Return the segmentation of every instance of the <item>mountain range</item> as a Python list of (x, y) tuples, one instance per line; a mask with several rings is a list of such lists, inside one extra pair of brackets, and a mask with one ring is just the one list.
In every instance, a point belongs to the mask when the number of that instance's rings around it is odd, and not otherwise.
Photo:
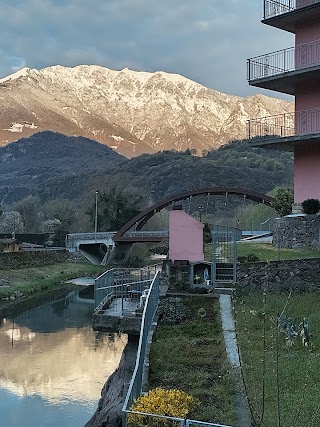
[(223, 145), (230, 140), (246, 138), (246, 121), (251, 118), (282, 114), (293, 110), (293, 106), (290, 102), (261, 95), (242, 97), (225, 94), (203, 86), (180, 75), (158, 72), (153, 73), (132, 71), (128, 69), (117, 71), (95, 65), (81, 65), (73, 68), (54, 66), (39, 70), (26, 68), (0, 80), (0, 145), (4, 146), (11, 142), (38, 132), (49, 130), (71, 136), (81, 136), (95, 140), (130, 158), (141, 154), (173, 149), (179, 151), (194, 149), (200, 154)]

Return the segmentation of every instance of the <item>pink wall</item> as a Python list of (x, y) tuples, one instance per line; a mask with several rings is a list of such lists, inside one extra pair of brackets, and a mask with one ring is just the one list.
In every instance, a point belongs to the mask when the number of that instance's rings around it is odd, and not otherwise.
[(303, 86), (296, 86), (296, 92), (295, 105), (296, 111), (308, 110), (320, 108), (320, 83), (318, 87), (313, 85), (311, 87), (307, 85)]
[(296, 29), (295, 42), (296, 46), (315, 41), (320, 39), (320, 27), (318, 22), (313, 22), (306, 21), (308, 22), (302, 23), (296, 27)]
[(199, 221), (187, 214), (181, 210), (173, 210), (169, 212), (169, 259), (173, 261), (177, 260), (204, 261), (203, 244), (203, 231), (204, 225)]
[(316, 132), (320, 132), (320, 81), (319, 84), (310, 86), (306, 85), (302, 86), (301, 85), (296, 87), (295, 109), (296, 111), (295, 119), (295, 123), (296, 133), (299, 134)]
[(298, 8), (310, 5), (310, 4), (315, 3), (316, 0), (296, 0), (296, 7)]
[(304, 145), (303, 147), (296, 147), (294, 154), (294, 199), (295, 203), (300, 203), (307, 199), (311, 198), (320, 199), (320, 140), (319, 143), (311, 146)]

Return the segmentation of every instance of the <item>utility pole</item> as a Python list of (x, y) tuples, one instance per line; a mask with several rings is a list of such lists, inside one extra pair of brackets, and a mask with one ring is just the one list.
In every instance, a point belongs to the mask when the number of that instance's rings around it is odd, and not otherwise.
[(98, 212), (98, 193), (99, 195), (98, 189), (95, 193), (95, 241), (97, 238), (97, 228)]

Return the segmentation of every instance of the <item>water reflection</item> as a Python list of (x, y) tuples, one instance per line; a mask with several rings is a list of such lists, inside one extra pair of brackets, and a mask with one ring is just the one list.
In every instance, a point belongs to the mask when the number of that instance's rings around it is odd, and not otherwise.
[[(117, 367), (127, 338), (125, 335), (94, 333), (91, 328), (91, 320), (93, 308), (92, 302), (84, 300), (77, 295), (70, 295), (68, 298), (45, 305), (21, 314), (14, 319), (2, 319), (0, 333), (0, 395), (1, 399), (0, 416), (7, 410), (10, 418), (15, 409), (13, 402), (17, 399), (35, 399), (31, 406), (35, 405), (39, 397), (44, 401), (40, 404), (46, 407), (64, 405), (89, 405), (91, 411), (100, 397), (101, 389), (106, 379)], [(20, 424), (2, 424), (7, 426), (29, 425), (20, 420)], [(32, 425), (59, 425), (57, 424), (46, 424), (44, 420)], [(6, 410), (3, 407), (3, 399), (7, 400)], [(83, 425), (91, 414), (83, 419)], [(64, 425), (71, 426), (70, 421)], [(8, 393), (3, 397), (4, 391)]]

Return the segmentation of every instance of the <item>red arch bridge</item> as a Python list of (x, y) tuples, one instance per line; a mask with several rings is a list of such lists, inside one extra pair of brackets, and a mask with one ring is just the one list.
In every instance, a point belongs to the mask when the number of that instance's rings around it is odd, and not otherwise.
[(162, 210), (168, 207), (173, 206), (178, 202), (187, 200), (191, 203), (193, 197), (198, 196), (208, 196), (212, 195), (219, 196), (236, 196), (241, 197), (244, 201), (248, 200), (266, 205), (272, 207), (274, 202), (273, 198), (262, 193), (239, 188), (219, 187), (207, 187), (205, 188), (195, 189), (174, 195), (152, 205), (142, 211), (116, 232), (78, 233), (68, 234), (66, 238), (66, 247), (69, 252), (82, 252), (89, 260), (95, 264), (107, 265), (114, 257), (121, 247), (127, 253), (134, 243), (151, 242), (160, 242), (168, 237), (168, 231), (143, 231), (142, 228), (152, 217)]

